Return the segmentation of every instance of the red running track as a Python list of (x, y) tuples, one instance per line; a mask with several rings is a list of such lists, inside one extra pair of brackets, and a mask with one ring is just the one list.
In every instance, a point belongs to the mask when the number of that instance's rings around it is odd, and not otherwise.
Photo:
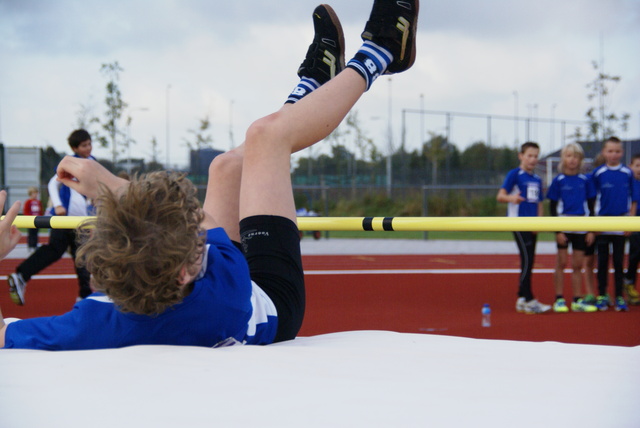
[[(590, 314), (580, 313), (533, 315), (517, 314), (514, 308), (516, 297), (519, 262), (517, 255), (423, 255), (341, 256), (304, 256), (303, 261), (307, 277), (307, 312), (300, 336), (352, 330), (387, 330), (411, 333), (437, 334), (489, 339), (540, 341), (628, 346), (640, 346), (640, 306), (631, 306), (628, 313), (619, 313), (612, 310)], [(11, 302), (6, 291), (0, 294), (0, 302), (5, 317), (22, 318), (60, 314), (72, 308), (77, 291), (76, 279), (71, 278), (57, 279), (34, 279), (29, 283), (26, 306), (18, 307)], [(537, 255), (534, 276), (534, 292), (541, 301), (550, 303), (554, 296), (552, 283), (553, 255)], [(45, 270), (41, 275), (73, 275), (71, 259), (63, 259)], [(492, 327), (482, 328), (480, 309), (485, 302), (492, 306)], [(0, 275), (7, 276), (20, 261), (8, 259), (0, 264)], [(567, 273), (565, 295), (570, 298), (569, 277)]]

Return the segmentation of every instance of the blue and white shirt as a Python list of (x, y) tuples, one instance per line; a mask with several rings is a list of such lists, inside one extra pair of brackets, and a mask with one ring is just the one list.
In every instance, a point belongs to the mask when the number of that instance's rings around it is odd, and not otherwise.
[(221, 227), (207, 231), (207, 245), (201, 273), (194, 283), (193, 291), (180, 302), (156, 316), (150, 316), (121, 312), (103, 293), (95, 293), (75, 304), (72, 310), (64, 315), (20, 320), (7, 325), (5, 337), (5, 348), (24, 348), (50, 350), (69, 350), (115, 348), (136, 345), (180, 345), (212, 347), (222, 343), (270, 344), (274, 341), (278, 324), (276, 310), (270, 298), (250, 279), (248, 265), (242, 253), (230, 240)]
[(508, 173), (501, 188), (505, 189), (508, 194), (518, 194), (525, 200), (519, 204), (508, 203), (507, 215), (511, 217), (522, 216), (538, 216), (538, 204), (543, 201), (542, 186), (542, 180), (538, 175), (529, 173), (520, 168), (516, 168), (508, 172)]
[[(55, 206), (64, 206), (67, 216), (86, 216), (95, 214), (91, 201), (83, 195), (63, 184), (57, 180), (57, 175), (54, 175), (50, 180), (48, 184), (48, 191), (52, 206), (48, 215), (55, 215)], [(96, 160), (92, 155), (88, 159)], [(83, 159), (76, 154), (74, 157)]]
[[(634, 196), (631, 201), (636, 201), (640, 202), (640, 185), (640, 180), (634, 178), (633, 185), (633, 190)], [(631, 213), (631, 214), (636, 216), (640, 215), (640, 203), (639, 203), (637, 207), (636, 208), (636, 213)]]
[(597, 193), (598, 205), (596, 215), (603, 216), (620, 216), (629, 214), (631, 200), (636, 201), (637, 196), (633, 193), (634, 183), (634, 179), (632, 171), (626, 166), (620, 164), (614, 167), (603, 165), (593, 171), (592, 178)]
[(593, 184), (586, 175), (582, 174), (572, 175), (559, 174), (553, 180), (547, 192), (547, 199), (558, 202), (558, 214), (568, 216), (584, 216), (588, 214), (587, 200), (596, 197), (596, 192)]

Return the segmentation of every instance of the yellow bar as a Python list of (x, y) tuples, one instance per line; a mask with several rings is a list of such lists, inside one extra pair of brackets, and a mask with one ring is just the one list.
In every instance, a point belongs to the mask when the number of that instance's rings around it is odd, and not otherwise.
[[(48, 219), (49, 227), (55, 229), (76, 229), (82, 222), (95, 218), (90, 216), (42, 216), (41, 219)], [(16, 227), (23, 228), (35, 228), (35, 222), (36, 216), (17, 216), (13, 223)], [(0, 218), (4, 221), (4, 215)]]
[[(622, 231), (635, 232), (640, 231), (640, 217), (629, 216), (619, 217), (394, 217), (390, 220), (393, 231), (552, 231)], [(364, 217), (298, 217), (298, 224), (301, 231), (362, 231)], [(51, 228), (62, 229), (73, 229), (91, 217), (53, 216), (49, 219)], [(24, 228), (34, 228), (34, 216), (18, 216), (14, 222), (17, 227)], [(367, 217), (373, 231), (382, 231), (384, 217)]]
[[(627, 216), (619, 217), (394, 217), (391, 223), (394, 231), (551, 231), (627, 231), (631, 232), (640, 231), (640, 217)], [(339, 217), (298, 217), (298, 223), (300, 230), (363, 231), (362, 222), (363, 218)], [(374, 231), (383, 231), (382, 224), (383, 217), (373, 217), (372, 224)]]

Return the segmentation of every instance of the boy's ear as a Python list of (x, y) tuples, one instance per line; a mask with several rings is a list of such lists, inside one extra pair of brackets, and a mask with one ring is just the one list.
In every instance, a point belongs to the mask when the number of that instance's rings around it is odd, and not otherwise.
[(186, 267), (183, 266), (180, 270), (179, 277), (178, 275), (178, 280), (179, 284), (183, 285), (185, 284), (186, 272)]
[(178, 281), (180, 285), (185, 285), (192, 279), (190, 275), (188, 274), (186, 265), (185, 267), (184, 265), (180, 270), (179, 276), (178, 277)]

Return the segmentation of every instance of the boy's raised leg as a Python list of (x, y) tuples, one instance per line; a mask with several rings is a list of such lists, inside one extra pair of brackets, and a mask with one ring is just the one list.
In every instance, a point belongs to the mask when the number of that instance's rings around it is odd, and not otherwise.
[[(290, 176), (290, 157), (293, 152), (306, 148), (328, 136), (338, 125), (362, 94), (369, 88), (375, 77), (385, 73), (391, 65), (397, 73), (411, 66), (411, 61), (407, 61), (406, 51), (414, 49), (415, 28), (405, 32), (405, 22), (416, 23), (417, 16), (396, 15), (389, 13), (379, 25), (381, 32), (371, 35), (379, 44), (370, 47), (366, 42), (347, 67), (334, 78), (292, 103), (287, 103), (278, 112), (257, 121), (249, 128), (245, 142), (239, 205), (242, 243), (253, 279), (272, 300), (278, 315), (278, 330), (274, 341), (291, 340), (297, 335), (303, 320), (305, 304), (304, 273), (302, 267), (299, 236), (296, 224), (296, 215)], [(407, 5), (417, 15), (417, 1), (376, 0), (373, 11), (379, 10), (381, 4), (392, 9)], [(314, 65), (333, 65), (332, 61), (313, 61)], [(395, 52), (402, 60), (394, 61)], [(303, 62), (302, 71), (307, 66)]]
[(295, 103), (339, 74), (345, 68), (344, 49), (344, 37), (342, 27), (338, 18), (333, 9), (329, 5), (321, 4), (313, 11), (314, 38), (308, 49), (307, 53), (297, 72), (301, 80), (291, 94), (285, 103)]
[(408, 1), (390, 0), (376, 0), (369, 20), (362, 35), (364, 43), (353, 59), (348, 63), (347, 68), (321, 87), (291, 105), (287, 104), (279, 111), (255, 122), (249, 129), (246, 137), (240, 201), (240, 218), (261, 214), (276, 215), (288, 218), (295, 222), (295, 212), (290, 177), (290, 156), (293, 152), (306, 148), (328, 136), (339, 124), (360, 97), (379, 75), (398, 73), (410, 68), (415, 59), (415, 41), (419, 2), (415, 0)]
[[(314, 39), (310, 45), (304, 60), (298, 70), (299, 82), (287, 99), (284, 107), (296, 103), (334, 77), (344, 69), (344, 38), (341, 25), (333, 9), (327, 5), (320, 5), (313, 11)], [(206, 196), (203, 208), (207, 216), (204, 224), (205, 228), (223, 227), (230, 238), (235, 241), (240, 242), (239, 227), (239, 200), (244, 152), (244, 143), (236, 148), (215, 158), (209, 168), (209, 176)]]

